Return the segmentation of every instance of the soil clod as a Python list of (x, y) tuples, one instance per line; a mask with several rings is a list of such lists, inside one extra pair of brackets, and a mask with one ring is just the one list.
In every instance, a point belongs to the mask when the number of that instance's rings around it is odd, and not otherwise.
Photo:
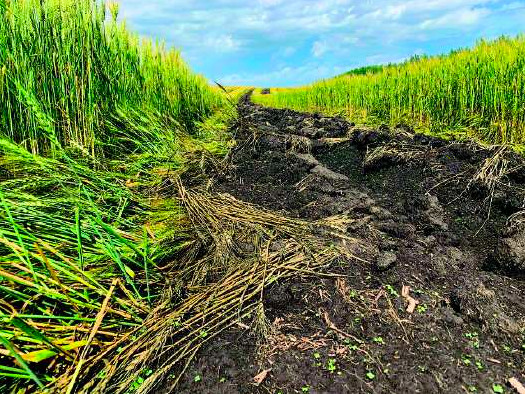
[(498, 267), (502, 269), (505, 272), (525, 277), (525, 211), (511, 217), (503, 231), (496, 250), (496, 259)]
[(385, 271), (392, 267), (396, 262), (397, 261), (397, 257), (395, 253), (391, 252), (386, 252), (377, 258), (377, 268), (382, 271)]

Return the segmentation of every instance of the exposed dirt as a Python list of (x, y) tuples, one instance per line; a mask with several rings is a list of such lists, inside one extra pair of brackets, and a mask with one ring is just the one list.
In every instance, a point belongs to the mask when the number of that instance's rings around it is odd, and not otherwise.
[[(522, 158), (504, 150), (483, 148), (474, 144), (453, 143), (413, 133), (408, 127), (365, 129), (339, 119), (255, 106), (246, 99), (240, 105), (240, 119), (234, 130), (239, 145), (231, 152), (231, 169), (217, 180), (213, 190), (230, 193), (235, 197), (290, 216), (314, 220), (340, 215), (343, 230), (367, 243), (361, 257), (368, 262), (342, 261), (325, 276), (278, 283), (263, 295), (269, 331), (263, 339), (246, 327), (237, 327), (222, 334), (200, 354), (187, 371), (177, 391), (188, 393), (409, 393), (495, 392), (501, 385), (505, 392), (514, 392), (506, 381), (513, 376), (525, 384), (525, 168)], [(267, 369), (264, 379), (256, 386), (254, 377)], [(406, 312), (411, 300), (418, 303), (412, 313)]]

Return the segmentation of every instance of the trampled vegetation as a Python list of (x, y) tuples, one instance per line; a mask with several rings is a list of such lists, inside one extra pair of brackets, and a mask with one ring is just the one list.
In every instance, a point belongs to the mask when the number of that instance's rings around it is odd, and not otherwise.
[[(0, 391), (7, 392), (16, 388), (53, 386), (71, 390), (76, 376), (88, 354), (101, 351), (132, 328), (139, 326), (154, 304), (164, 278), (157, 264), (175, 252), (184, 241), (184, 223), (176, 201), (162, 199), (161, 183), (167, 173), (183, 169), (187, 154), (224, 152), (221, 121), (231, 113), (224, 95), (217, 89), (211, 88), (205, 79), (192, 73), (175, 50), (167, 50), (162, 45), (142, 40), (117, 21), (118, 7), (88, 0), (36, 0), (8, 1), (0, 0), (0, 300)], [(206, 121), (220, 109), (222, 113)]]
[(319, 82), (312, 85), (295, 89), (278, 89), (274, 94), (255, 97), (257, 102), (281, 108), (344, 114), (351, 120), (393, 124), (406, 123), (441, 133), (445, 129), (478, 137), (490, 143), (509, 143), (522, 144), (525, 140), (525, 36), (514, 38), (501, 38), (492, 42), (482, 41), (472, 49), (458, 50), (448, 55), (414, 59), (403, 64), (385, 67), (379, 72), (375, 69), (365, 75), (347, 75)]

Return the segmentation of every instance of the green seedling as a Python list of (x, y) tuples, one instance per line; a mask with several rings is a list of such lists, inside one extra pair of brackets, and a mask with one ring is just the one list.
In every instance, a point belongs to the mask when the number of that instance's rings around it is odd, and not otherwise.
[(321, 354), (317, 352), (313, 354), (314, 359), (316, 360), (315, 365), (317, 367), (321, 367), (322, 365), (321, 361), (320, 361), (322, 356), (321, 355)]
[(426, 304), (422, 304), (418, 305), (416, 309), (419, 314), (423, 314), (427, 312), (428, 308)]
[(395, 297), (393, 298), (397, 298), (399, 297), (399, 293), (395, 290), (393, 286), (389, 285), (386, 285), (385, 287), (390, 296)]
[(143, 384), (145, 379), (142, 377), (137, 377), (133, 382), (131, 386), (133, 390), (138, 390), (142, 384)]
[(478, 349), (479, 349), (480, 345), (478, 333), (476, 332), (469, 332), (464, 334), (464, 336), (468, 339), (470, 339), (470, 343), (473, 348)]
[(335, 372), (337, 368), (336, 361), (337, 360), (332, 358), (328, 360), (327, 363), (326, 369), (331, 373)]

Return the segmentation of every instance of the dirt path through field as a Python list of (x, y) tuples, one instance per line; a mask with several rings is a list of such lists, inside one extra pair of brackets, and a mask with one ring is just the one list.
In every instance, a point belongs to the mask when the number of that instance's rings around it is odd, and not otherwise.
[(258, 335), (241, 324), (224, 332), (204, 349), (184, 375), (179, 391), (196, 393), (390, 393), (441, 393), (514, 391), (506, 382), (513, 377), (525, 384), (525, 168), (521, 158), (503, 149), (484, 149), (474, 144), (452, 143), (413, 133), (408, 127), (369, 129), (355, 126), (341, 119), (266, 108), (251, 104), (248, 97), (240, 103), (240, 119), (234, 130), (239, 145), (232, 151), (230, 170), (215, 179), (212, 191), (230, 194), (239, 199), (285, 215), (310, 221), (328, 219), (348, 235), (362, 241), (362, 248), (352, 251), (368, 262), (341, 259), (322, 278), (297, 275), (297, 279), (276, 283), (264, 292), (265, 336)]

